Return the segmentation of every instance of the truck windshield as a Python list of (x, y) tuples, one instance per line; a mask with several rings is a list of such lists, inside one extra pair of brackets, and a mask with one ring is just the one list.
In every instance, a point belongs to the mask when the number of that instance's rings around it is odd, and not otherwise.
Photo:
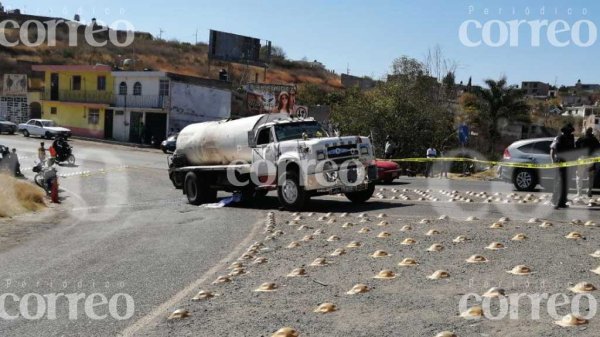
[(285, 124), (275, 125), (275, 130), (277, 141), (283, 141), (290, 140), (301, 139), (304, 132), (310, 138), (327, 137), (328, 135), (323, 129), (317, 122), (301, 122), (299, 123), (289, 123)]

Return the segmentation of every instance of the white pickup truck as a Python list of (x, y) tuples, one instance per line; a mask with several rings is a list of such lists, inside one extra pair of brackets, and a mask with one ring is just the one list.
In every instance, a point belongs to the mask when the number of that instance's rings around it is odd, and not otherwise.
[(294, 119), (285, 114), (265, 114), (238, 119), (200, 123), (189, 125), (181, 131), (177, 140), (176, 149), (169, 162), (169, 176), (176, 188), (181, 188), (191, 204), (197, 205), (216, 201), (217, 191), (241, 192), (244, 197), (262, 197), (270, 190), (277, 190), (279, 202), (286, 209), (302, 209), (311, 196), (342, 193), (353, 202), (365, 202), (372, 196), (377, 173), (372, 146), (368, 138), (358, 136), (330, 137), (320, 124), (311, 119)]
[(34, 136), (38, 136), (43, 137), (50, 139), (60, 135), (66, 138), (70, 138), (72, 134), (71, 130), (66, 128), (57, 126), (54, 121), (50, 120), (42, 119), (32, 119), (27, 122), (19, 124), (18, 127), (18, 132), (22, 133), (25, 137)]

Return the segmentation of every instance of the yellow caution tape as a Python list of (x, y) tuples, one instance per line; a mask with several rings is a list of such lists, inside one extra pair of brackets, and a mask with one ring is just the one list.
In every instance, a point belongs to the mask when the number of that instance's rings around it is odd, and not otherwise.
[(380, 160), (384, 160), (398, 162), (467, 162), (485, 164), (496, 166), (500, 166), (518, 168), (527, 168), (548, 169), (566, 167), (572, 167), (576, 166), (589, 165), (600, 162), (600, 157), (586, 158), (573, 161), (540, 164), (532, 163), (504, 162), (506, 161), (491, 161), (468, 158), (448, 157), (444, 157), (442, 158), (411, 158), (389, 159), (377, 159)]

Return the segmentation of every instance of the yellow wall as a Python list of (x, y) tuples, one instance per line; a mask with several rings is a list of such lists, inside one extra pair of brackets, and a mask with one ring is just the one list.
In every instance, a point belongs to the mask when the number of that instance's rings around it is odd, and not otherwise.
[(72, 77), (77, 75), (81, 76), (81, 91), (97, 91), (97, 78), (100, 76), (106, 76), (106, 83), (105, 92), (113, 92), (114, 79), (110, 71), (83, 71), (79, 72), (75, 71), (59, 71), (55, 72), (51, 71), (45, 71), (45, 89), (48, 94), (50, 90), (50, 79), (52, 73), (58, 73), (59, 79), (59, 91), (70, 91), (71, 89)]
[[(59, 102), (49, 101), (44, 101), (42, 109), (42, 118), (55, 121), (59, 125), (71, 129), (74, 135), (88, 137), (103, 138), (104, 134), (104, 120), (105, 108), (97, 108), (99, 111), (99, 115), (98, 124), (92, 124), (88, 123), (88, 115), (89, 109), (93, 109), (97, 107), (84, 104), (75, 104), (71, 103), (67, 104)], [(56, 107), (56, 114), (51, 114), (52, 107)]]

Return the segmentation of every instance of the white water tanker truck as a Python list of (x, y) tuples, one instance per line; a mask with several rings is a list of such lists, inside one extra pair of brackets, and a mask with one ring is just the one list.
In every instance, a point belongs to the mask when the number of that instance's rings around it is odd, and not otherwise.
[(291, 210), (300, 210), (312, 196), (343, 193), (350, 201), (358, 203), (367, 201), (373, 194), (377, 171), (374, 162), (374, 154), (369, 138), (357, 136), (331, 137), (314, 119), (294, 119), (285, 114), (264, 114), (244, 118), (191, 124), (182, 130), (177, 139), (176, 149), (169, 162), (169, 176), (175, 187), (182, 190), (191, 204), (197, 205), (214, 202), (218, 191), (240, 192), (245, 199), (262, 197), (272, 190), (276, 190), (281, 207)]

